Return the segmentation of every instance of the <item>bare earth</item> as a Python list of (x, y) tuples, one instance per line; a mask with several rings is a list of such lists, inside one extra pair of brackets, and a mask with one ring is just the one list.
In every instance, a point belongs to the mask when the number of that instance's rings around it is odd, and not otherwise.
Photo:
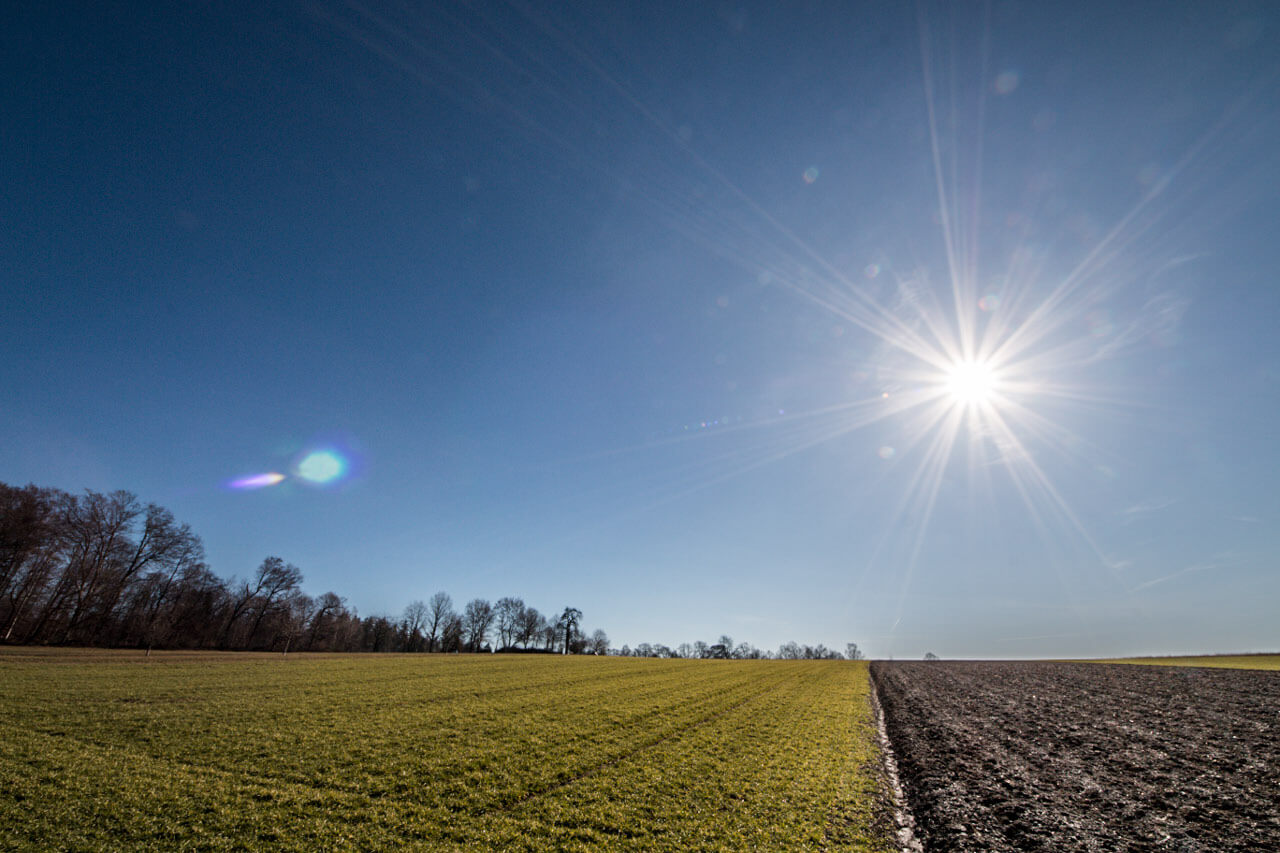
[(1280, 851), (1280, 672), (1043, 662), (876, 662), (871, 665), (907, 797), (926, 851)]

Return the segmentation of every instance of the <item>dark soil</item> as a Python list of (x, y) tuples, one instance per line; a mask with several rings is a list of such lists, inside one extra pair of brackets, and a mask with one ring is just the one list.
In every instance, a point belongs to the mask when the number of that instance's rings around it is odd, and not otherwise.
[(875, 662), (872, 668), (907, 800), (926, 851), (1248, 851), (1280, 851), (1280, 673), (1242, 670), (1034, 662)]

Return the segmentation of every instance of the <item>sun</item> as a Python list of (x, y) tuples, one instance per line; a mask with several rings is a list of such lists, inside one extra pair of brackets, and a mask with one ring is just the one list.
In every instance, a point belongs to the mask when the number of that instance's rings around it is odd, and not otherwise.
[(974, 406), (991, 401), (999, 385), (997, 372), (989, 362), (974, 360), (956, 361), (949, 369), (944, 384), (944, 389), (954, 403), (966, 406)]

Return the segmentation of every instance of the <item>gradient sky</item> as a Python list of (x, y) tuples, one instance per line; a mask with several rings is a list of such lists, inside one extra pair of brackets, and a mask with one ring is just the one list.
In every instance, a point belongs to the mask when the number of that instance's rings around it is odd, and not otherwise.
[[(362, 614), (389, 613), (443, 588), (457, 601), (517, 595), (546, 612), (574, 604), (617, 645), (733, 637), (760, 645), (857, 642), (872, 655), (1019, 657), (1280, 649), (1280, 86), (1280, 17), (1273, 3), (722, 3), (321, 3), (37, 4), (5, 12), (0, 67), (0, 481), (83, 489), (128, 489), (193, 525), (219, 575), (247, 575), (269, 553), (301, 566), (309, 593), (335, 590)], [(948, 390), (948, 363), (987, 359), (996, 372), (990, 395), (965, 403)], [(231, 481), (272, 472), (280, 483), (238, 490)]]

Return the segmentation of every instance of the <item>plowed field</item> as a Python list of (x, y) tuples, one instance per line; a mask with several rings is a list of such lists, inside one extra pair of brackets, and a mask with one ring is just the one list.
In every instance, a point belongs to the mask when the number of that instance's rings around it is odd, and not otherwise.
[(928, 663), (874, 663), (872, 667), (907, 799), (926, 851), (1280, 851), (1280, 673), (1256, 671), (1061, 663), (932, 662)]

